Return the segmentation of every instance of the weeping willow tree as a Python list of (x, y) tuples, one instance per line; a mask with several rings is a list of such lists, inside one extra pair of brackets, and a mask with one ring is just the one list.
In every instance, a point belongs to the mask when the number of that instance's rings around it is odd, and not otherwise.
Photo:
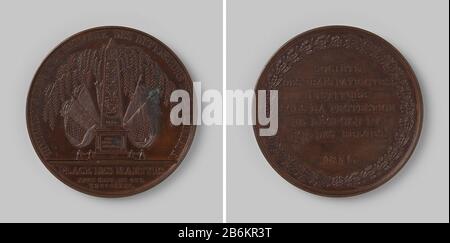
[(97, 48), (83, 50), (70, 55), (65, 63), (57, 69), (55, 80), (49, 84), (44, 93), (44, 101), (43, 120), (47, 123), (51, 130), (55, 129), (60, 119), (62, 120), (66, 137), (73, 146), (80, 149), (90, 144), (100, 129), (125, 129), (128, 140), (135, 146), (140, 149), (148, 147), (152, 144), (160, 126), (160, 100), (168, 101), (168, 97), (175, 87), (158, 65), (151, 57), (139, 48), (119, 45), (110, 40), (107, 44)]

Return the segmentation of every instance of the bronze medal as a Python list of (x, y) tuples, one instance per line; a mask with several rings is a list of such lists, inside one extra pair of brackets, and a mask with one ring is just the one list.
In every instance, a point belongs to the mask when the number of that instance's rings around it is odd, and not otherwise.
[(421, 129), (423, 112), (420, 88), (412, 69), (403, 56), (390, 44), (379, 36), (359, 28), (340, 26), (329, 26), (311, 30), (299, 35), (284, 45), (271, 59), (262, 73), (256, 86), (256, 90), (278, 90), (278, 130), (276, 136), (260, 136), (258, 132), (261, 126), (257, 124), (254, 128), (258, 143), (265, 157), (276, 171), (285, 179), (294, 185), (306, 191), (325, 196), (351, 196), (369, 191), (383, 184), (395, 175), (405, 164), (412, 153), (418, 140)]
[(171, 92), (177, 89), (185, 90), (192, 96), (192, 82), (183, 64), (170, 49), (154, 37), (133, 29), (122, 27), (100, 27), (81, 32), (70, 37), (52, 51), (40, 66), (32, 82), (28, 96), (26, 115), (29, 134), (34, 147), (39, 157), (48, 169), (59, 179), (74, 189), (92, 195), (106, 197), (119, 197), (132, 195), (146, 190), (156, 185), (170, 175), (184, 158), (191, 144), (195, 131), (195, 125), (182, 125), (176, 126), (171, 123), (169, 115), (173, 105), (170, 101)]

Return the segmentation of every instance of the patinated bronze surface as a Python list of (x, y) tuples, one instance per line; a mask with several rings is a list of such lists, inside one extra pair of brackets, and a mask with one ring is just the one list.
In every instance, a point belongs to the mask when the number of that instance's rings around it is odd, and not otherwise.
[(92, 195), (106, 197), (119, 197), (132, 195), (146, 190), (158, 184), (175, 170), (187, 153), (195, 132), (195, 126), (189, 125), (174, 126), (170, 121), (169, 114), (174, 104), (169, 101), (171, 92), (176, 89), (186, 90), (192, 96), (192, 82), (183, 64), (169, 48), (152, 36), (133, 29), (122, 27), (100, 27), (81, 32), (70, 37), (52, 51), (39, 68), (32, 82), (28, 96), (26, 115), (29, 134), (33, 145), (39, 157), (48, 169), (59, 179), (76, 190)]
[(377, 35), (361, 29), (342, 26), (329, 26), (311, 30), (299, 35), (284, 45), (271, 59), (262, 73), (256, 86), (256, 90), (278, 90), (279, 128), (275, 136), (261, 137), (258, 132), (261, 125), (255, 125), (255, 134), (259, 145), (264, 155), (271, 165), (281, 176), (294, 185), (309, 192), (327, 196), (350, 196), (366, 192), (379, 186), (394, 176), (402, 167), (411, 155), (418, 140), (421, 129), (423, 110), (420, 89), (413, 71), (405, 59), (394, 47)]

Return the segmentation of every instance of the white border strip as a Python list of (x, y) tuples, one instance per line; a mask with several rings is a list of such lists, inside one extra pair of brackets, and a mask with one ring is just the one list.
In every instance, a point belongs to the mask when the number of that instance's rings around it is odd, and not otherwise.
[(227, 72), (227, 15), (227, 0), (222, 0), (222, 77), (222, 92), (223, 101), (222, 132), (223, 139), (222, 162), (222, 222), (225, 223), (227, 222), (227, 143), (226, 145), (227, 123), (226, 125), (227, 118), (226, 114), (227, 108), (226, 90)]

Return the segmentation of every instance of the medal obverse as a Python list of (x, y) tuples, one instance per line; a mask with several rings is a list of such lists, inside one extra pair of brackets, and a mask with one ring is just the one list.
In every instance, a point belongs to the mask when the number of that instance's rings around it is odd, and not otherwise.
[(171, 50), (157, 39), (143, 32), (124, 27), (98, 27), (81, 32), (70, 37), (53, 50), (40, 66), (32, 82), (28, 96), (26, 113), (28, 130), (32, 143), (39, 157), (47, 168), (60, 180), (74, 189), (94, 196), (111, 197), (120, 197), (132, 195), (146, 190), (156, 185), (170, 175), (184, 158), (191, 144), (195, 131), (195, 125), (173, 125), (170, 120), (170, 111), (173, 106), (170, 102), (171, 92), (179, 89), (187, 91), (192, 96), (192, 82), (187, 71), (181, 62)]

